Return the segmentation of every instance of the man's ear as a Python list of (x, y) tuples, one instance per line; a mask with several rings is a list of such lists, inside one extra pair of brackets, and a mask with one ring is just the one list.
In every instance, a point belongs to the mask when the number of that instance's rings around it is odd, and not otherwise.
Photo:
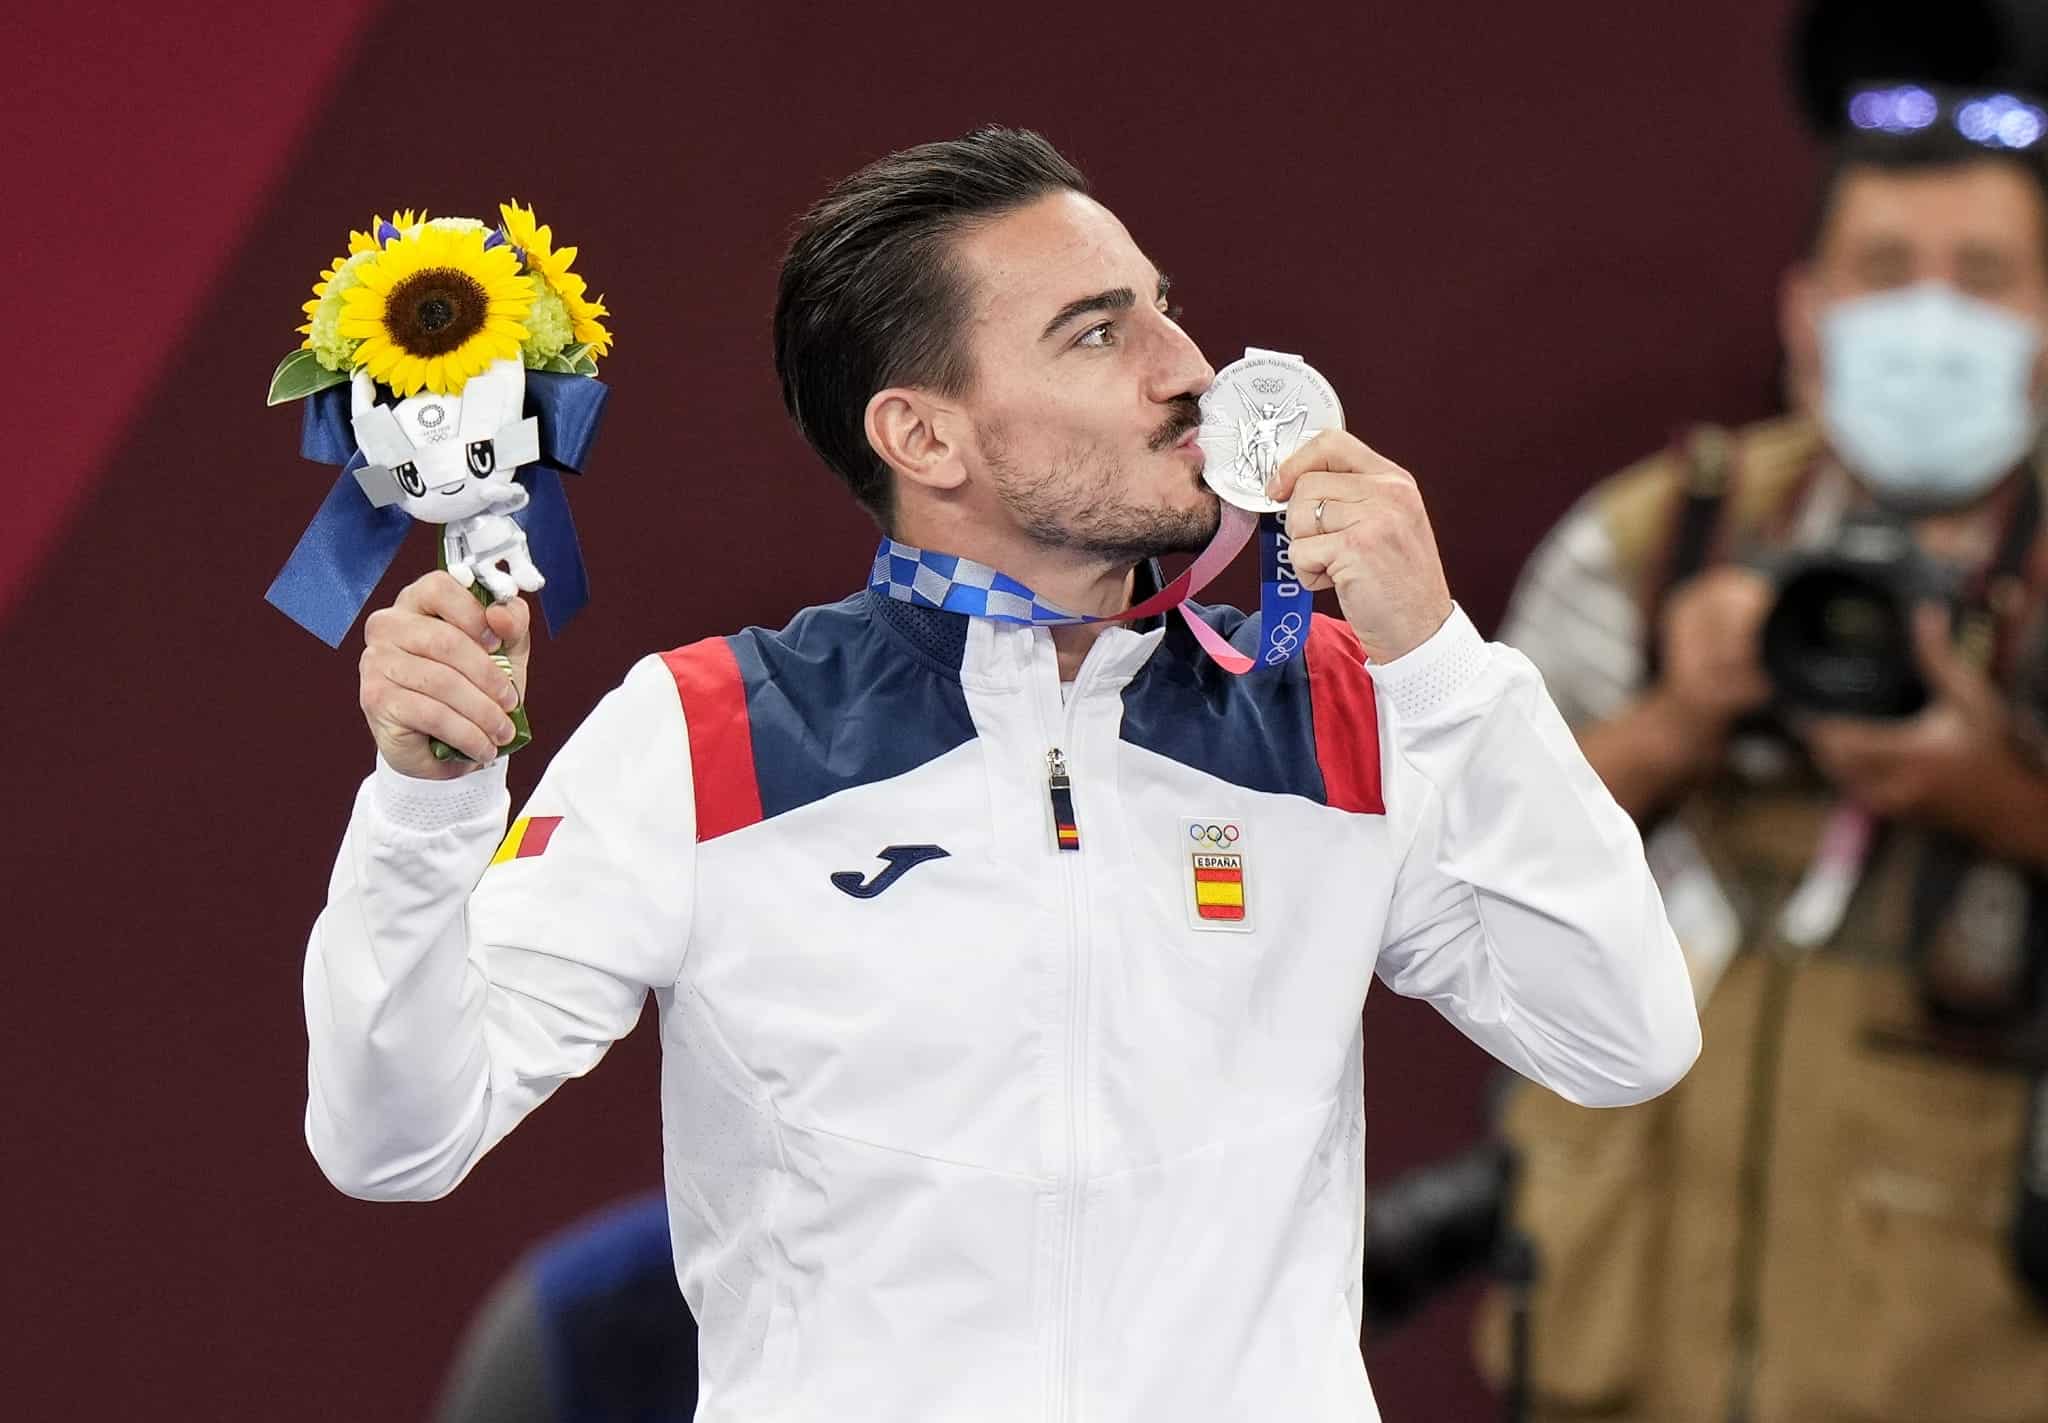
[(1811, 262), (1801, 261), (1788, 268), (1779, 280), (1778, 329), (1785, 356), (1788, 395), (1795, 404), (1810, 411), (1817, 407), (1821, 388), (1821, 360), (1818, 324), (1824, 299), (1819, 278)]
[(894, 386), (874, 394), (866, 407), (864, 425), (869, 444), (898, 477), (933, 490), (952, 490), (963, 484), (967, 476), (956, 433), (960, 428), (958, 411), (926, 390)]

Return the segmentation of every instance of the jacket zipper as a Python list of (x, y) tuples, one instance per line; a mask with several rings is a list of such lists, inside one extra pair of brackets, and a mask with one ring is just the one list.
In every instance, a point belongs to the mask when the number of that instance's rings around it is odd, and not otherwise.
[(1063, 1423), (1072, 1416), (1074, 1359), (1073, 1340), (1081, 1254), (1080, 1220), (1082, 1169), (1081, 1117), (1083, 1112), (1085, 1059), (1086, 955), (1082, 940), (1082, 896), (1079, 860), (1061, 855), (1067, 883), (1071, 988), (1067, 1016), (1068, 1051), (1066, 1107), (1068, 1147), (1063, 1217), (1066, 1231), (1059, 1303), (1055, 1419)]
[(1039, 702), (1043, 728), (1047, 735), (1047, 797), (1053, 816), (1056, 852), (1065, 878), (1068, 925), (1069, 991), (1067, 1010), (1066, 1118), (1067, 1134), (1066, 1179), (1062, 1193), (1064, 1236), (1056, 1302), (1053, 1385), (1050, 1414), (1053, 1423), (1066, 1423), (1073, 1413), (1074, 1329), (1081, 1255), (1080, 1213), (1083, 1147), (1081, 1125), (1084, 1097), (1087, 956), (1083, 944), (1083, 890), (1079, 830), (1072, 797), (1072, 780), (1062, 747), (1050, 744), (1053, 725), (1064, 725), (1064, 738), (1071, 745), (1088, 675), (1086, 658), (1061, 714), (1046, 717), (1047, 702)]

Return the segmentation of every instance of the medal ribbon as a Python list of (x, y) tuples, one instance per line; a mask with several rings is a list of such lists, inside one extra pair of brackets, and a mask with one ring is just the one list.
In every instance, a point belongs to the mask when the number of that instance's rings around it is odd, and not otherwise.
[[(989, 566), (964, 557), (928, 551), (886, 538), (878, 550), (868, 586), (877, 592), (917, 606), (1033, 626), (1066, 626), (1135, 620), (1177, 609), (1200, 645), (1218, 665), (1239, 676), (1258, 666), (1278, 666), (1298, 655), (1307, 637), (1313, 597), (1295, 575), (1280, 514), (1256, 515), (1225, 502), (1217, 534), (1186, 571), (1154, 595), (1121, 612), (1104, 616), (1071, 613), (1043, 600), (1027, 586)], [(1260, 636), (1256, 653), (1244, 655), (1192, 611), (1187, 602), (1226, 568), (1257, 532), (1261, 551)]]

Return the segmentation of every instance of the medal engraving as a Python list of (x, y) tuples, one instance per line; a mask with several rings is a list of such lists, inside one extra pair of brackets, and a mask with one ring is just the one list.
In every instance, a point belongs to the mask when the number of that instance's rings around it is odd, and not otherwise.
[(1257, 512), (1276, 512), (1286, 505), (1267, 496), (1266, 485), (1276, 470), (1296, 449), (1324, 430), (1344, 428), (1341, 404), (1329, 382), (1298, 357), (1251, 348), (1244, 357), (1223, 369), (1201, 401), (1203, 422), (1196, 437), (1205, 454), (1204, 480), (1222, 498), (1238, 507)]

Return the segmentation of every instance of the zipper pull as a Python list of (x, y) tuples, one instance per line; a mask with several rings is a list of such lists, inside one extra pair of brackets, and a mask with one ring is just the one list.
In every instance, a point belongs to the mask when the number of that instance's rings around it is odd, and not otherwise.
[(1056, 747), (1048, 752), (1048, 788), (1058, 850), (1063, 851), (1077, 851), (1081, 848), (1071, 793), (1071, 783), (1062, 751)]

